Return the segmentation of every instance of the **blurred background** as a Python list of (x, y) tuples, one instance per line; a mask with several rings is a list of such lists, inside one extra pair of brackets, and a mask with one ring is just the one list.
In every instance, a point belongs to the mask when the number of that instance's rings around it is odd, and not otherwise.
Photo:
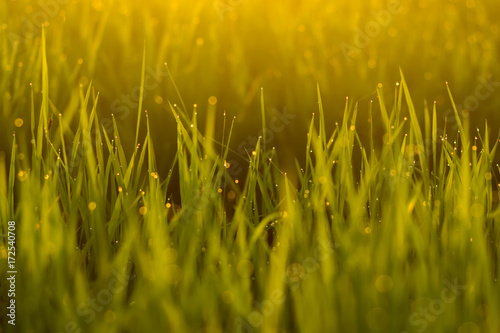
[[(202, 124), (209, 104), (216, 104), (220, 131), (225, 118), (228, 126), (235, 115), (235, 131), (231, 141), (235, 159), (245, 164), (244, 151), (251, 150), (261, 132), (260, 93), (263, 87), (267, 117), (266, 125), (270, 130), (268, 145), (277, 147), (278, 154), (293, 170), (295, 158), (304, 155), (308, 123), (318, 108), (316, 86), (320, 87), (330, 134), (343, 115), (347, 95), (350, 103), (359, 102), (357, 128), (363, 136), (370, 125), (369, 103), (376, 100), (375, 88), (383, 83), (387, 103), (391, 103), (396, 83), (400, 79), (399, 68), (405, 73), (415, 105), (423, 118), (424, 103), (437, 103), (439, 119), (444, 129), (444, 118), (452, 116), (445, 81), (449, 83), (459, 109), (469, 109), (473, 126), (483, 128), (486, 117), (496, 137), (499, 118), (500, 94), (499, 44), (500, 39), (499, 4), (493, 0), (388, 0), (338, 1), (302, 0), (276, 1), (252, 0), (185, 0), (181, 1), (71, 0), (2, 0), (0, 4), (0, 46), (4, 62), (0, 65), (1, 124), (0, 150), (9, 155), (14, 131), (20, 137), (30, 138), (30, 82), (33, 86), (35, 109), (39, 110), (41, 99), (41, 25), (45, 25), (50, 86), (49, 93), (54, 114), (61, 113), (72, 126), (76, 125), (78, 106), (77, 93), (81, 86), (86, 90), (91, 82), (95, 93), (99, 92), (98, 115), (111, 134), (111, 114), (115, 115), (126, 148), (132, 151), (134, 144), (143, 49), (146, 48), (146, 77), (144, 106), (152, 120), (159, 168), (170, 168), (175, 150), (175, 122), (167, 103), (182, 104), (163, 64), (167, 63), (188, 111), (196, 104)], [(381, 142), (382, 134), (377, 103), (373, 103), (375, 138)], [(448, 130), (453, 132), (453, 124), (448, 124)]]

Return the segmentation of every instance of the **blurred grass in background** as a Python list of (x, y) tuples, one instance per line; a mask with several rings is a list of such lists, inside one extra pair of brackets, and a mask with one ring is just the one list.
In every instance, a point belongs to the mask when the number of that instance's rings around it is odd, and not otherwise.
[[(498, 139), (498, 66), (499, 10), (494, 1), (403, 1), (390, 16), (380, 16), (395, 5), (384, 1), (326, 3), (322, 1), (276, 3), (260, 1), (58, 1), (36, 2), (7, 0), (0, 3), (0, 86), (2, 124), (0, 164), (0, 211), (4, 235), (8, 220), (17, 220), (18, 312), (16, 332), (401, 332), (496, 332), (500, 331), (498, 275), (499, 255), (498, 167), (494, 163)], [(2, 284), (2, 303), (7, 292)], [(5, 243), (0, 256), (6, 257)]]
[[(127, 105), (122, 96), (131, 96), (140, 82), (140, 68), (144, 43), (147, 50), (147, 66), (163, 80), (153, 89), (147, 91), (144, 106), (159, 117), (153, 128), (159, 137), (159, 148), (168, 153), (158, 162), (166, 167), (175, 150), (169, 139), (175, 128), (168, 118), (166, 99), (179, 103), (172, 85), (162, 74), (166, 73), (163, 64), (167, 62), (187, 105), (198, 104), (205, 109), (209, 96), (217, 96), (219, 115), (226, 109), (229, 116), (237, 115), (235, 140), (239, 143), (250, 135), (257, 136), (260, 125), (255, 116), (259, 111), (259, 95), (261, 86), (265, 89), (268, 109), (286, 109), (299, 117), (276, 140), (275, 144), (290, 147), (291, 151), (302, 150), (304, 145), (294, 133), (305, 134), (307, 121), (316, 105), (315, 92), (317, 81), (325, 92), (324, 101), (329, 111), (325, 118), (330, 124), (340, 119), (343, 113), (343, 101), (346, 95), (367, 105), (376, 97), (373, 87), (380, 82), (389, 87), (397, 81), (399, 66), (405, 71), (417, 107), (422, 107), (425, 100), (438, 103), (438, 119), (444, 123), (443, 112), (449, 108), (444, 82), (449, 81), (455, 94), (464, 97), (474, 93), (479, 77), (489, 77), (500, 81), (498, 43), (500, 37), (499, 10), (496, 1), (374, 1), (306, 1), (272, 2), (259, 0), (213, 1), (81, 1), (55, 0), (43, 2), (9, 0), (0, 3), (2, 51), (1, 82), (3, 100), (2, 121), (8, 126), (1, 139), (3, 151), (9, 148), (16, 118), (28, 119), (29, 99), (29, 83), (34, 82), (35, 99), (40, 99), (39, 55), (41, 24), (47, 18), (47, 57), (51, 73), (51, 100), (63, 112), (74, 108), (72, 87), (92, 81), (100, 96), (101, 111), (106, 119), (118, 108)], [(498, 93), (480, 104), (474, 119), (487, 116), (493, 122), (500, 120), (494, 108), (499, 102)], [(355, 45), (360, 30), (368, 36), (348, 58), (340, 45)], [(135, 129), (134, 117), (119, 118), (119, 125), (127, 131)], [(398, 8), (398, 12), (385, 19), (376, 15), (393, 7)], [(361, 114), (359, 127), (368, 128), (368, 114)], [(380, 22), (378, 32), (367, 29), (374, 22)], [(11, 43), (18, 36), (22, 43), (16, 46)]]

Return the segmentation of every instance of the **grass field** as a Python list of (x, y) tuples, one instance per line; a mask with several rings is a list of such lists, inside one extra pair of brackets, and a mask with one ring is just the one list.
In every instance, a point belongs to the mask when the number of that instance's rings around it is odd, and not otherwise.
[(499, 147), (500, 25), (496, 22), (500, 8), (494, 1), (314, 1), (266, 2), (261, 0), (155, 1), (3, 0), (0, 4), (0, 117), (0, 216), (2, 272), (0, 332), (185, 332), (206, 333), (297, 332), (500, 333), (500, 264)]

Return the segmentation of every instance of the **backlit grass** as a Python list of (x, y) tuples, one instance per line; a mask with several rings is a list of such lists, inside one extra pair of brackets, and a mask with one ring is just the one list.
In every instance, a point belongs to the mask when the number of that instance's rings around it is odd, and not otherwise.
[[(0, 221), (2, 262), (7, 263), (9, 221), (16, 221), (16, 326), (9, 325), (4, 312), (8, 289), (6, 264), (2, 264), (0, 332), (192, 332), (199, 333), (302, 332), (458, 332), (500, 332), (499, 245), (500, 229), (498, 146), (498, 47), (500, 39), (497, 4), (492, 0), (403, 0), (363, 47), (356, 43), (359, 30), (381, 19), (380, 12), (395, 8), (388, 1), (206, 1), (114, 0), (106, 1), (0, 1)], [(356, 46), (357, 51), (347, 55), (342, 49), (347, 44)]]
[[(15, 331), (24, 332), (218, 332), (412, 332), (426, 329), (430, 332), (496, 332), (499, 328), (498, 252), (499, 218), (496, 167), (492, 163), (498, 144), (486, 122), (483, 131), (471, 131), (466, 119), (457, 119), (459, 134), (455, 142), (447, 139), (447, 133), (438, 136), (435, 105), (416, 111), (403, 75), (395, 90), (394, 103), (385, 104), (382, 84), (377, 87), (378, 98), (366, 112), (378, 111), (385, 127), (383, 137), (361, 142), (356, 129), (359, 105), (347, 99), (341, 123), (325, 123), (319, 86), (317, 92), (320, 107), (314, 111), (306, 138), (305, 165), (297, 165), (299, 179), (295, 185), (282, 170), (274, 148), (259, 142), (246, 158), (248, 170), (235, 177), (228, 162), (234, 123), (228, 119), (223, 137), (215, 137), (216, 103), (209, 104), (202, 111), (169, 104), (172, 119), (176, 121), (176, 154), (170, 170), (158, 169), (155, 134), (150, 127), (156, 116), (137, 108), (137, 144), (132, 154), (125, 153), (118, 125), (109, 136), (101, 127), (99, 97), (91, 85), (76, 87), (79, 124), (75, 132), (67, 125), (65, 117), (50, 101), (49, 77), (43, 41), (41, 50), (43, 97), (40, 103), (31, 103), (31, 138), (15, 137), (9, 166), (2, 156), (0, 174), (2, 229), (5, 233), (8, 219), (17, 221), (18, 312)], [(206, 113), (206, 123), (198, 123), (198, 112)], [(180, 191), (180, 201), (172, 200), (171, 191)], [(417, 121), (417, 111), (425, 114), (425, 124)], [(172, 177), (178, 177), (178, 188), (171, 185)], [(141, 135), (140, 126), (146, 125), (146, 135)], [(381, 140), (381, 149), (373, 148)]]

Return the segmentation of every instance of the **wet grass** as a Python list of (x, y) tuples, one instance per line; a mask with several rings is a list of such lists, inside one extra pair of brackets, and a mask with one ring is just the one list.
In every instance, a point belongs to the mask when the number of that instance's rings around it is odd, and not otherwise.
[[(2, 310), (0, 332), (225, 332), (459, 332), (500, 332), (499, 246), (500, 228), (498, 145), (498, 45), (500, 38), (497, 4), (492, 1), (401, 1), (401, 11), (391, 16), (365, 46), (356, 46), (357, 28), (363, 29), (388, 7), (386, 1), (350, 2), (293, 1), (294, 5), (265, 1), (113, 1), (55, 1), (50, 9), (26, 0), (0, 2), (0, 181), (1, 258), (7, 263), (10, 221), (16, 222), (16, 326), (9, 325)], [(7, 300), (8, 284), (0, 283), (2, 308)], [(345, 55), (340, 45), (347, 43), (360, 50)], [(47, 18), (44, 28), (33, 19), (42, 12)], [(478, 101), (477, 109), (465, 111), (471, 98)], [(2, 282), (7, 275), (6, 265), (2, 265)]]
[[(231, 140), (235, 119), (224, 121), (223, 137), (216, 137), (216, 103), (214, 99), (202, 110), (168, 103), (171, 119), (176, 121), (176, 153), (169, 170), (157, 168), (158, 149), (151, 123), (156, 119), (138, 104), (135, 134), (135, 150), (122, 145), (123, 132), (113, 119), (113, 131), (109, 135), (100, 122), (99, 96), (90, 84), (71, 88), (77, 109), (63, 113), (52, 103), (44, 38), (40, 47), (42, 99), (36, 103), (32, 93), (30, 137), (15, 137), (10, 160), (3, 156), (0, 161), (0, 203), (3, 234), (10, 219), (17, 222), (16, 260), (18, 308), (16, 326), (6, 331), (27, 332), (244, 332), (494, 332), (500, 330), (498, 276), (499, 254), (499, 220), (497, 166), (492, 164), (498, 143), (485, 120), (484, 130), (473, 131), (454, 109), (459, 134), (454, 142), (438, 126), (435, 104), (416, 111), (403, 74), (396, 87), (391, 105), (383, 100), (389, 95), (380, 83), (377, 88), (378, 97), (365, 112), (382, 119), (385, 134), (362, 142), (357, 130), (358, 104), (347, 99), (341, 123), (326, 123), (319, 85), (317, 90), (318, 110), (313, 110), (306, 141), (305, 164), (297, 163), (298, 181), (291, 181), (281, 167), (275, 148), (266, 145), (266, 131), (246, 157), (248, 171), (235, 175), (227, 161), (234, 153)], [(266, 123), (265, 99), (262, 91), (262, 124)], [(69, 126), (70, 116), (79, 119), (75, 131)], [(141, 97), (144, 92), (145, 60), (142, 69)], [(198, 122), (198, 112), (206, 113), (205, 124)], [(418, 121), (417, 113), (424, 113), (425, 123)], [(173, 199), (172, 191), (180, 192), (180, 200)], [(1, 254), (6, 257), (6, 239)]]

